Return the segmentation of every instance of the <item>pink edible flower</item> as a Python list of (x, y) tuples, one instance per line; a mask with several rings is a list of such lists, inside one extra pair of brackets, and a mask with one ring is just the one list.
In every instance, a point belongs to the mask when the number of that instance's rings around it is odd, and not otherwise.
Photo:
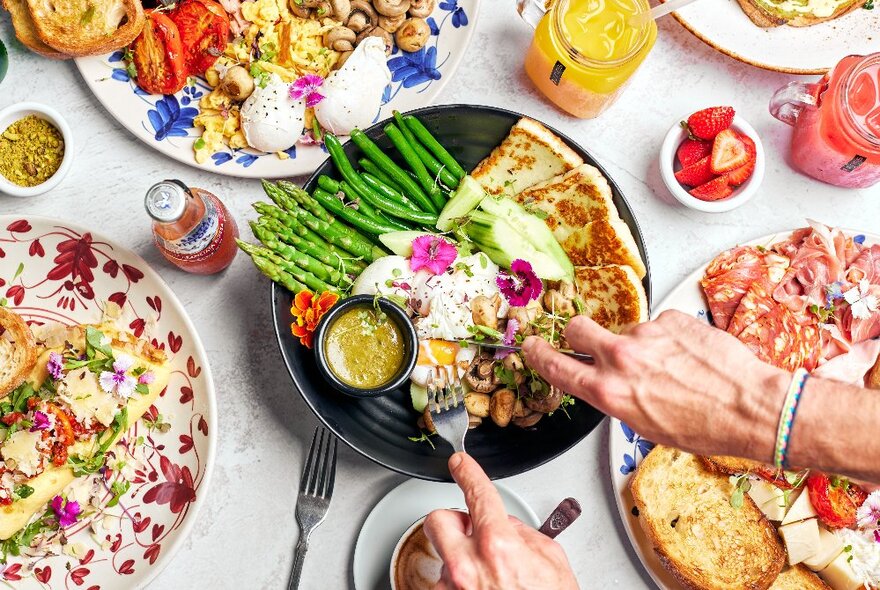
[(63, 377), (63, 359), (62, 355), (56, 352), (51, 352), (46, 366), (48, 372), (53, 379), (58, 380)]
[(857, 522), (859, 527), (868, 529), (880, 527), (880, 490), (876, 490), (869, 495), (861, 506), (857, 509)]
[(140, 375), (138, 382), (140, 384), (151, 385), (155, 380), (155, 376), (152, 372), (148, 371)]
[(33, 424), (29, 430), (30, 432), (34, 432), (38, 431), (47, 430), (50, 426), (48, 415), (40, 411), (34, 411)]
[(81, 512), (81, 508), (77, 501), (66, 501), (61, 495), (56, 495), (51, 502), (51, 506), (57, 518), (61, 528), (66, 528), (76, 523), (78, 517)]
[(295, 100), (299, 100), (305, 98), (307, 108), (313, 108), (318, 104), (326, 97), (318, 92), (318, 88), (323, 84), (324, 80), (321, 76), (313, 74), (309, 74), (299, 78), (290, 86), (289, 93), (290, 97)]
[[(514, 318), (508, 320), (502, 340), (502, 344), (509, 346), (516, 346), (516, 334), (519, 327), (519, 321)], [(500, 360), (506, 357), (513, 349), (504, 349), (500, 348), (496, 350), (494, 357), (496, 360)]]
[(510, 305), (514, 307), (521, 307), (527, 305), (530, 301), (535, 300), (541, 295), (543, 288), (541, 280), (534, 272), (530, 263), (521, 259), (515, 259), (511, 264), (510, 272), (500, 272), (496, 279), (496, 284)]
[(446, 272), (457, 258), (457, 250), (454, 245), (441, 237), (432, 235), (424, 235), (413, 240), (412, 245), (413, 252), (410, 262), (410, 267), (414, 272), (424, 268), (436, 275)]
[(100, 374), (99, 381), (101, 388), (108, 393), (114, 393), (127, 400), (135, 390), (136, 382), (135, 378), (126, 374), (133, 364), (133, 360), (127, 355), (120, 354), (113, 363), (113, 372), (105, 371)]

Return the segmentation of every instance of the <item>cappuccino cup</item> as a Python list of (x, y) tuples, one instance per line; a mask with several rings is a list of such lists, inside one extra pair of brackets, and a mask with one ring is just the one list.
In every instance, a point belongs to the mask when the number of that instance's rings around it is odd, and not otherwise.
[(422, 517), (410, 526), (401, 537), (392, 555), (390, 567), (390, 578), (392, 590), (432, 590), (440, 579), (443, 562), (436, 550), (424, 531), (424, 524), (426, 517)]

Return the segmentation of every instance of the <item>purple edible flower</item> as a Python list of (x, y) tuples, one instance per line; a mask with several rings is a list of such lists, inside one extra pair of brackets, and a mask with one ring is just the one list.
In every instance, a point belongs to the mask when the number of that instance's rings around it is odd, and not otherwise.
[(34, 411), (33, 424), (29, 430), (31, 432), (46, 430), (50, 428), (50, 425), (48, 415), (40, 411)]
[(62, 355), (56, 352), (51, 352), (47, 364), (47, 370), (53, 379), (58, 380), (63, 377), (63, 359)]
[(496, 284), (510, 305), (516, 307), (521, 307), (538, 298), (543, 290), (543, 286), (541, 280), (534, 272), (530, 263), (521, 259), (514, 259), (511, 264), (510, 273), (501, 271), (496, 278)]
[(66, 501), (61, 495), (56, 495), (51, 502), (51, 506), (57, 518), (61, 528), (66, 528), (76, 523), (81, 510), (77, 501)]
[(324, 80), (321, 76), (313, 74), (309, 74), (299, 78), (290, 86), (289, 93), (290, 97), (295, 100), (299, 100), (305, 98), (307, 108), (313, 108), (326, 97), (318, 92), (319, 87), (323, 84)]
[(147, 371), (140, 375), (138, 379), (138, 383), (147, 385), (152, 384), (155, 380), (155, 376), (153, 372)]
[[(519, 327), (519, 321), (514, 318), (508, 320), (502, 340), (502, 344), (509, 346), (516, 346), (516, 334)], [(504, 349), (500, 348), (496, 350), (494, 357), (497, 360), (503, 360), (513, 349)]]
[(136, 382), (135, 378), (126, 374), (133, 364), (133, 360), (126, 355), (120, 354), (113, 363), (113, 372), (105, 371), (100, 374), (99, 378), (99, 382), (103, 390), (108, 393), (114, 393), (125, 399), (129, 398), (135, 390)]

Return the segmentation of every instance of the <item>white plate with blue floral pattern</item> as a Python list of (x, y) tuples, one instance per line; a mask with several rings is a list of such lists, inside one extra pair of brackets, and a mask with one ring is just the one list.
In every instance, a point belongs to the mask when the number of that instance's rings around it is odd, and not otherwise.
[[(248, 149), (219, 151), (203, 164), (198, 164), (194, 157), (193, 144), (200, 136), (200, 130), (194, 127), (193, 120), (199, 113), (199, 98), (212, 89), (202, 78), (192, 77), (181, 91), (173, 95), (149, 95), (139, 88), (127, 74), (122, 50), (111, 54), (76, 59), (76, 64), (87, 85), (112, 116), (137, 137), (158, 151), (181, 162), (206, 170), (230, 176), (253, 178), (277, 178), (310, 174), (328, 157), (322, 146), (298, 144), (286, 151), (290, 159), (281, 160), (275, 155)], [(480, 0), (440, 0), (428, 22), (431, 29), (431, 36), (426, 46), (416, 52), (404, 52), (395, 47), (387, 62), (393, 79), (386, 89), (381, 107), (373, 122), (389, 117), (393, 110), (405, 111), (428, 105), (453, 74), (463, 58), (473, 33)]]
[[(619, 513), (630, 541), (643, 566), (661, 590), (681, 590), (682, 586), (663, 568), (649, 540), (638, 523), (637, 512), (629, 487), (630, 481), (640, 462), (654, 448), (654, 443), (643, 438), (625, 423), (613, 418), (610, 422), (609, 449), (612, 484)], [(670, 292), (660, 305), (652, 310), (652, 318), (664, 311), (673, 309), (690, 314), (710, 324), (711, 320), (700, 283), (710, 261), (707, 261)], [(767, 236), (747, 242), (742, 245), (760, 245), (766, 247), (789, 237), (791, 230)], [(880, 244), (880, 235), (843, 229), (844, 233), (851, 236), (867, 245)]]

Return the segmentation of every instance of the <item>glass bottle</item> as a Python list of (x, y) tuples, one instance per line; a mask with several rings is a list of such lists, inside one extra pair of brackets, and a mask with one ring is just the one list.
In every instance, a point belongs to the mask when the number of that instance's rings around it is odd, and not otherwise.
[(196, 274), (212, 274), (222, 271), (231, 264), (238, 250), (235, 240), (239, 235), (237, 225), (227, 209), (215, 195), (202, 189), (189, 187), (179, 180), (170, 179), (157, 183), (148, 190), (145, 199), (145, 205), (147, 212), (153, 220), (152, 229), (156, 246), (165, 258), (181, 269)]

